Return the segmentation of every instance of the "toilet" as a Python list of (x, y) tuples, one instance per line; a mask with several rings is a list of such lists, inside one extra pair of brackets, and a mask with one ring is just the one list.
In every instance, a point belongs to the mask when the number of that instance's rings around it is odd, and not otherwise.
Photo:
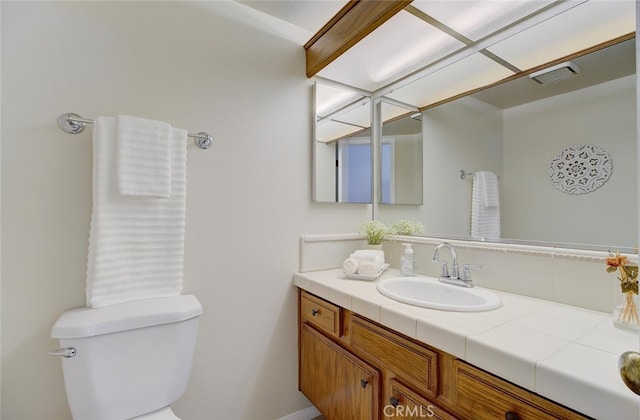
[(199, 318), (202, 312), (200, 303), (193, 294), (176, 296), (146, 299), (117, 304), (97, 309), (89, 308), (72, 309), (63, 313), (56, 322), (51, 333), (52, 338), (58, 339), (61, 348), (48, 353), (61, 357), (67, 399), (74, 420), (179, 420), (169, 406), (184, 395), (193, 363)]

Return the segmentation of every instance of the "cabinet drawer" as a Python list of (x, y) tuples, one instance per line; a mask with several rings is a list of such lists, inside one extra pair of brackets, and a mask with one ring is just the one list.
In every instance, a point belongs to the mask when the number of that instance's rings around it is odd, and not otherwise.
[(435, 397), (437, 390), (438, 364), (438, 354), (403, 337), (396, 333), (391, 332), (357, 316), (352, 316), (350, 324), (349, 341), (352, 348), (367, 358), (376, 361), (376, 365), (383, 366), (393, 372), (395, 376), (416, 389), (423, 392), (428, 396)]
[(447, 412), (431, 402), (425, 399), (404, 385), (392, 379), (390, 389), (391, 395), (383, 405), (383, 419), (417, 420), (425, 418), (439, 420), (457, 420)]
[(586, 419), (580, 415), (528, 391), (486, 373), (461, 361), (455, 360), (454, 365), (454, 382), (455, 382), (453, 399), (454, 405), (470, 418), (477, 420), (489, 420), (509, 418), (521, 420), (566, 419)]
[(339, 338), (340, 334), (340, 309), (339, 307), (314, 296), (304, 291), (301, 291), (301, 298), (300, 307), (302, 322), (307, 322), (313, 325), (332, 336)]

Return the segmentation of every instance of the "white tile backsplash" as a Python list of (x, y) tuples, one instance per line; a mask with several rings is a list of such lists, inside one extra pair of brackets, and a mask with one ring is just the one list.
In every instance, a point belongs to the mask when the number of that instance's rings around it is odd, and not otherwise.
[(612, 309), (613, 301), (614, 284), (619, 291), (619, 283), (615, 275), (606, 272), (606, 265), (602, 262), (585, 261), (573, 259), (557, 258), (552, 259), (553, 271), (553, 277), (555, 281), (555, 301), (581, 307), (608, 312)]
[[(464, 263), (482, 265), (482, 270), (473, 270), (470, 275), (477, 286), (548, 300), (603, 312), (610, 312), (613, 305), (613, 294), (616, 290), (615, 277), (607, 272), (604, 262), (608, 252), (588, 251), (555, 248), (452, 240), (452, 244), (456, 247), (460, 272)], [(337, 234), (333, 235), (306, 235), (301, 238), (300, 273), (341, 267), (342, 261), (355, 250), (366, 246), (358, 234)], [(440, 272), (440, 265), (432, 262), (432, 255), (435, 248), (442, 240), (436, 238), (418, 237), (394, 237), (383, 244), (387, 263), (393, 268), (398, 268), (402, 249), (401, 242), (413, 243), (419, 273), (437, 277)], [(451, 259), (448, 251), (443, 250), (442, 258)], [(369, 313), (376, 308), (368, 308)]]

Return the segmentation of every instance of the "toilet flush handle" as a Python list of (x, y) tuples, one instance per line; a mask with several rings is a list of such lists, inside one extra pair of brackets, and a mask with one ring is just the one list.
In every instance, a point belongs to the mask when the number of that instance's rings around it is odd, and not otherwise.
[(76, 354), (76, 349), (73, 347), (67, 347), (49, 351), (48, 354), (54, 356), (61, 356), (66, 358), (70, 358), (75, 356)]

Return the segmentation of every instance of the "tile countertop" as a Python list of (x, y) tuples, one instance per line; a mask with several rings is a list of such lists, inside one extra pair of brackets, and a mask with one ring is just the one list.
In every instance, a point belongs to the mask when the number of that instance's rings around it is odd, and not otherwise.
[(609, 314), (524, 296), (495, 291), (502, 299), (503, 307), (483, 312), (451, 312), (428, 309), (401, 303), (383, 296), (376, 290), (377, 280), (398, 276), (398, 270), (390, 269), (374, 281), (353, 280), (345, 278), (341, 268), (294, 274), (294, 285), (300, 288), (415, 339), (444, 351), (520, 386), (596, 419), (636, 420), (640, 419), (639, 400), (623, 383), (618, 374), (617, 362), (620, 354), (630, 350), (639, 351), (639, 335), (615, 329)]

